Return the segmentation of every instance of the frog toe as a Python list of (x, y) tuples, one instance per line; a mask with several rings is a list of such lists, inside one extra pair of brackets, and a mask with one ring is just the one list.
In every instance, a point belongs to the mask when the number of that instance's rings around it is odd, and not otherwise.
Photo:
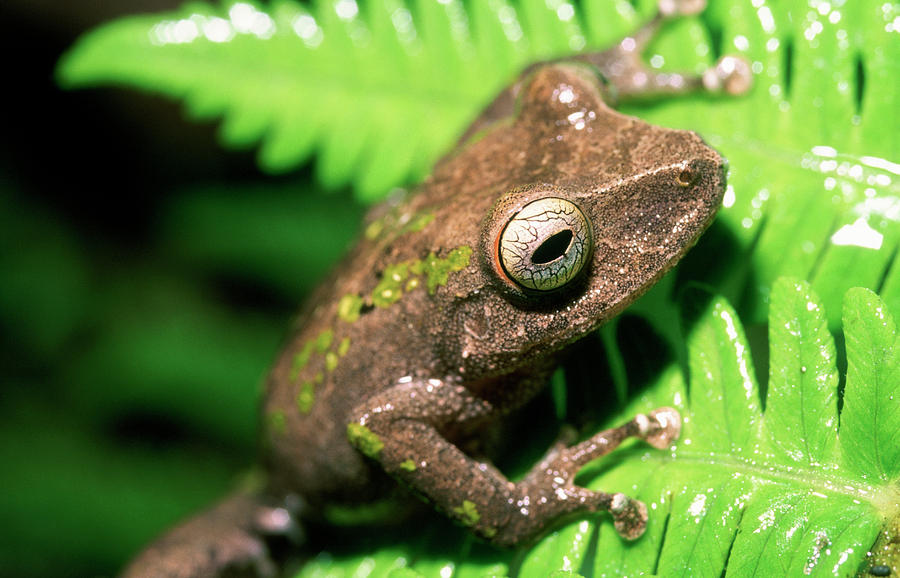
[(679, 437), (681, 429), (681, 417), (677, 410), (669, 407), (664, 407), (651, 411), (646, 417), (646, 421), (640, 425), (644, 431), (642, 437), (649, 444), (655, 448), (660, 449), (666, 449)]
[(644, 503), (640, 501), (632, 499), (621, 493), (613, 494), (609, 509), (614, 521), (614, 526), (619, 535), (628, 540), (634, 540), (640, 537), (645, 531), (648, 518), (648, 512)]
[(752, 73), (750, 65), (747, 60), (739, 56), (731, 55), (725, 55), (718, 60), (716, 65), (706, 70), (702, 76), (703, 87), (709, 92), (718, 93), (725, 93), (731, 95), (738, 95), (746, 93), (752, 86)]
[(706, 7), (706, 0), (660, 0), (658, 4), (658, 9), (661, 15), (665, 17), (686, 16), (697, 14), (703, 11)]

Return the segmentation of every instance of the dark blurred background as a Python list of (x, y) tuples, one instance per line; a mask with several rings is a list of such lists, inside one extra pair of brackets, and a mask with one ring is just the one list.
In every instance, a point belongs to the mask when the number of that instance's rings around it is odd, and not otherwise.
[(0, 368), (0, 576), (111, 576), (138, 547), (173, 521), (213, 500), (247, 472), (254, 458), (257, 389), (297, 303), (350, 242), (363, 211), (347, 191), (320, 192), (308, 169), (277, 178), (259, 173), (251, 152), (226, 152), (217, 144), (216, 125), (186, 122), (179, 104), (127, 90), (110, 89), (64, 92), (55, 87), (53, 69), (60, 55), (84, 31), (120, 15), (173, 9), (176, 0), (111, 0), (103, 2), (44, 0), (8, 0), (0, 4), (6, 107), (0, 157)]

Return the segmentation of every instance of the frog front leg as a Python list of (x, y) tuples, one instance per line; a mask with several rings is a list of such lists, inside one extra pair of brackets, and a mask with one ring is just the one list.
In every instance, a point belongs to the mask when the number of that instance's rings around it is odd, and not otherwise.
[(660, 30), (665, 22), (701, 12), (706, 6), (706, 0), (659, 0), (657, 12), (653, 18), (614, 46), (604, 51), (583, 53), (531, 64), (521, 72), (517, 81), (498, 94), (492, 102), (470, 126), (458, 142), (465, 143), (495, 123), (513, 116), (516, 110), (516, 101), (523, 89), (538, 70), (544, 67), (574, 62), (586, 63), (596, 76), (596, 81), (604, 100), (609, 104), (624, 101), (687, 94), (695, 92), (722, 93), (737, 95), (747, 92), (752, 84), (752, 74), (748, 63), (741, 56), (723, 55), (716, 64), (700, 74), (657, 71), (644, 63), (644, 51)]
[(447, 439), (447, 433), (465, 431), (500, 416), (497, 409), (460, 386), (436, 380), (408, 380), (378, 394), (356, 409), (353, 420), (348, 426), (348, 437), (351, 443), (364, 454), (380, 463), (384, 470), (424, 496), (441, 510), (482, 537), (499, 546), (512, 546), (532, 541), (556, 522), (572, 515), (607, 510), (613, 516), (616, 528), (623, 537), (633, 540), (642, 534), (648, 516), (643, 504), (620, 493), (595, 492), (574, 485), (575, 474), (587, 463), (608, 453), (629, 437), (643, 438), (656, 447), (666, 447), (678, 434), (680, 423), (676, 410), (666, 409), (639, 416), (620, 427), (601, 432), (585, 441), (570, 447), (556, 447), (520, 482), (511, 482), (491, 465), (472, 458)]
[(658, 71), (646, 66), (643, 57), (644, 51), (659, 32), (663, 24), (667, 21), (697, 14), (705, 9), (707, 0), (659, 0), (657, 12), (651, 20), (623, 39), (615, 46), (606, 51), (576, 55), (571, 59), (590, 63), (601, 71), (605, 80), (612, 86), (615, 97), (620, 100), (681, 94), (699, 91), (737, 95), (749, 90), (752, 80), (751, 68), (743, 58), (731, 55), (722, 56), (715, 65), (699, 75), (683, 73)]

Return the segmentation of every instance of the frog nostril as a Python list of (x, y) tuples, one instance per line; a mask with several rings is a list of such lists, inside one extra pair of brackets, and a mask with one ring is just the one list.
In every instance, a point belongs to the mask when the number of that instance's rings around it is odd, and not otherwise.
[(573, 230), (566, 229), (553, 235), (541, 244), (534, 252), (531, 259), (533, 264), (545, 264), (555, 260), (564, 256), (574, 236)]
[(678, 175), (676, 178), (676, 182), (682, 187), (688, 187), (692, 185), (696, 182), (698, 174), (695, 170), (689, 167), (685, 167)]

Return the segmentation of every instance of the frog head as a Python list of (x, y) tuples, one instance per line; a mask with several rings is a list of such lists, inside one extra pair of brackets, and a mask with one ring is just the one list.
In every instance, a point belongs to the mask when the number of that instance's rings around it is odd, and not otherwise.
[(459, 278), (452, 288), (457, 298), (439, 322), (445, 337), (440, 341), (444, 360), (473, 377), (504, 374), (549, 355), (591, 331), (618, 314), (666, 273), (693, 245), (714, 218), (725, 190), (724, 160), (695, 133), (654, 126), (612, 110), (597, 75), (584, 65), (558, 65), (541, 69), (521, 87), (514, 121), (488, 131), (460, 153), (454, 166), (466, 163), (466, 155), (472, 155), (470, 163), (495, 167), (503, 154), (506, 172), (481, 185), (478, 198), (492, 199), (477, 236), (477, 271)]

